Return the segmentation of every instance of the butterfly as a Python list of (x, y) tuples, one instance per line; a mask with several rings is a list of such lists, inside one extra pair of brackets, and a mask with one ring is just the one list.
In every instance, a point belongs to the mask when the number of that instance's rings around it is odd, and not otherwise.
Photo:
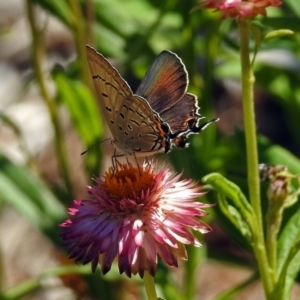
[(161, 52), (150, 67), (135, 94), (127, 83), (105, 57), (87, 44), (87, 59), (102, 112), (106, 120), (113, 137), (112, 142), (120, 152), (119, 156), (135, 153), (135, 155), (146, 156), (159, 152), (169, 152), (173, 146), (184, 148), (189, 144), (187, 139), (190, 134), (200, 132), (217, 118), (198, 126), (198, 122), (202, 117), (198, 112), (197, 99), (195, 95), (187, 93), (188, 77), (185, 67), (181, 60), (176, 54), (166, 50)]

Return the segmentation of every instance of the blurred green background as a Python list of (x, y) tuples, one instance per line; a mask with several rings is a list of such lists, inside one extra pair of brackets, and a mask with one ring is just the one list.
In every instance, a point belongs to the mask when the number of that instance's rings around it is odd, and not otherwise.
[[(6, 290), (18, 285), (18, 289), (11, 289), (4, 299), (65, 299), (143, 299), (143, 291), (140, 279), (131, 280), (119, 275), (116, 267), (105, 278), (98, 272), (92, 275), (89, 267), (76, 267), (67, 259), (65, 250), (60, 245), (58, 224), (66, 218), (68, 204), (74, 199), (87, 199), (86, 184), (92, 184), (91, 178), (110, 167), (112, 151), (109, 142), (105, 142), (83, 156), (79, 154), (110, 135), (99, 111), (85, 56), (85, 44), (91, 45), (108, 58), (135, 92), (149, 65), (162, 50), (167, 49), (179, 54), (189, 72), (189, 91), (197, 95), (201, 114), (208, 119), (219, 116), (220, 120), (200, 134), (191, 136), (189, 149), (175, 149), (168, 155), (159, 155), (158, 159), (169, 162), (175, 170), (198, 181), (206, 174), (216, 171), (237, 183), (246, 194), (246, 168), (241, 93), (238, 35), (236, 20), (220, 20), (220, 14), (195, 8), (199, 1), (109, 0), (64, 1), (60, 0), (1, 0), (0, 5), (0, 276), (0, 289)], [(254, 21), (255, 26), (264, 34), (274, 29), (286, 28), (295, 31), (294, 35), (266, 41), (262, 44), (255, 63), (256, 88), (255, 97), (260, 162), (286, 164), (292, 173), (300, 173), (300, 136), (299, 132), (300, 100), (300, 2), (288, 0), (281, 7), (268, 9), (268, 18), (260, 17)], [(256, 265), (249, 246), (215, 206), (206, 220), (215, 230), (203, 238), (203, 249), (189, 249), (189, 260), (182, 263), (177, 271), (159, 264), (156, 280), (159, 294), (167, 299), (212, 299), (245, 280), (252, 282), (236, 299), (263, 299), (262, 289), (255, 279)], [(202, 202), (216, 202), (213, 190)], [(293, 294), (300, 295), (300, 288), (296, 286)], [(287, 210), (285, 218), (290, 218)]]

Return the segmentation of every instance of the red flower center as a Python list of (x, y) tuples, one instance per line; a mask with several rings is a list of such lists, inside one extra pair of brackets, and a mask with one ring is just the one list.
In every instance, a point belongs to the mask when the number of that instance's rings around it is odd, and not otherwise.
[(103, 181), (100, 186), (100, 188), (106, 191), (109, 197), (118, 199), (131, 198), (135, 198), (140, 196), (141, 192), (152, 188), (154, 184), (154, 176), (152, 172), (147, 168), (138, 168), (134, 167), (130, 164), (124, 164), (118, 163), (115, 168), (109, 168), (108, 172), (105, 173)]

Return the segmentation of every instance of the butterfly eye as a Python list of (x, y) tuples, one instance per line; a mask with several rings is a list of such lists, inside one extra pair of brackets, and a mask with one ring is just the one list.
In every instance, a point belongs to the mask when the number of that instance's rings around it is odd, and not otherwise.
[(184, 148), (188, 147), (189, 143), (188, 144), (187, 136), (185, 135), (181, 135), (183, 136), (180, 136), (174, 139), (173, 142), (174, 143), (176, 147), (183, 148)]

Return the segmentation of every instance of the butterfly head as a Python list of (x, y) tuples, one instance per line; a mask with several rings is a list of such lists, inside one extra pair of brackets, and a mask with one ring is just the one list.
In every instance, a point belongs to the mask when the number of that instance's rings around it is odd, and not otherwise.
[(187, 148), (189, 145), (188, 138), (187, 140), (187, 135), (185, 134), (182, 135), (177, 137), (172, 140), (172, 145), (173, 145), (179, 148)]

